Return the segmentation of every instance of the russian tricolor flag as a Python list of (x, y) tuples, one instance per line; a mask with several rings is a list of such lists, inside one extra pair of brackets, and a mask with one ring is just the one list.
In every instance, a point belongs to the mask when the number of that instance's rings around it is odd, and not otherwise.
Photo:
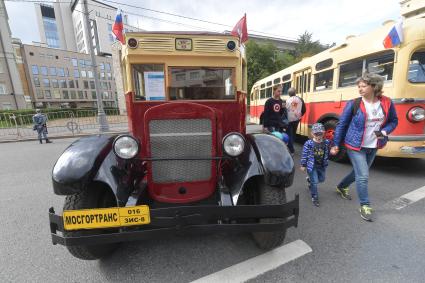
[(402, 21), (399, 21), (392, 27), (389, 33), (385, 38), (383, 42), (383, 44), (386, 49), (391, 48), (392, 48), (395, 46), (399, 45), (403, 42), (403, 38)]
[(123, 27), (122, 14), (120, 10), (118, 10), (114, 24), (112, 28), (112, 32), (116, 37), (123, 45), (125, 44), (124, 40), (123, 31)]

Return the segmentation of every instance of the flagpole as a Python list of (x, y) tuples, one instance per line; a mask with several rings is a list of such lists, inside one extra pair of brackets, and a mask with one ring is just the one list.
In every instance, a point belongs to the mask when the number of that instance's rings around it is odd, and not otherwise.
[(100, 88), (97, 69), (96, 54), (95, 56), (93, 44), (91, 37), (91, 27), (89, 17), (87, 0), (84, 0), (84, 13), (85, 22), (87, 27), (86, 34), (86, 39), (88, 46), (88, 52), (90, 53), (92, 64), (95, 83), (95, 89), (97, 101), (98, 116), (99, 130), (100, 132), (104, 132), (109, 131), (109, 127), (106, 115), (103, 108), (103, 103)]

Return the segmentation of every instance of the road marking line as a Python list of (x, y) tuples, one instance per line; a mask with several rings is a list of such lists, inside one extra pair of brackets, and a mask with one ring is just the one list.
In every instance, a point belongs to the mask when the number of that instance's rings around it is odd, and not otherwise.
[(424, 198), (425, 198), (425, 186), (424, 186), (420, 188), (419, 188), (400, 197), (392, 202), (395, 206), (396, 209), (399, 210), (407, 206)]
[(306, 254), (312, 252), (311, 247), (301, 240), (297, 240), (290, 243), (260, 255), (217, 272), (191, 282), (194, 283), (201, 283), (218, 282), (223, 283), (244, 282), (266, 272), (274, 269), (282, 265)]

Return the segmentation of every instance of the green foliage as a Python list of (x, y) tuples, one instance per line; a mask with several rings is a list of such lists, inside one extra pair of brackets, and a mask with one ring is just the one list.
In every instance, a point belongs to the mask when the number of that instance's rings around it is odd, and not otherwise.
[(299, 36), (295, 50), (282, 52), (271, 42), (264, 44), (258, 44), (254, 41), (248, 41), (246, 48), (246, 52), (248, 68), (247, 70), (248, 76), (248, 97), (254, 83), (259, 80), (268, 76), (276, 72), (292, 65), (302, 60), (301, 58), (313, 56), (331, 46), (327, 45), (323, 45), (318, 41), (312, 41), (312, 33), (305, 32)]
[(310, 57), (326, 49), (327, 47), (328, 46), (324, 46), (318, 41), (313, 41), (312, 38), (312, 33), (305, 31), (304, 34), (303, 34), (299, 36), (297, 41), (297, 45), (295, 49), (295, 56), (297, 60), (297, 62), (302, 60), (303, 59), (301, 58)]
[(295, 62), (293, 55), (289, 52), (280, 52), (273, 43), (270, 42), (264, 45), (260, 45), (253, 41), (249, 41), (246, 46), (246, 52), (248, 68), (247, 70), (248, 76), (248, 91), (250, 91), (254, 83), (258, 80), (276, 72), (291, 65)]

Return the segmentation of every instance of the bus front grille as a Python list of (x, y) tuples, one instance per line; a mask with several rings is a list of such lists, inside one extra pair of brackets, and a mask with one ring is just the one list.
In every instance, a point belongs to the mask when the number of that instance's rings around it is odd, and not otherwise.
[(210, 180), (211, 176), (211, 172), (212, 160), (192, 160), (195, 158), (211, 158), (212, 150), (212, 134), (211, 121), (208, 119), (176, 119), (174, 120), (151, 120), (149, 123), (151, 157), (165, 160), (152, 161), (152, 178), (155, 183), (189, 182)]

